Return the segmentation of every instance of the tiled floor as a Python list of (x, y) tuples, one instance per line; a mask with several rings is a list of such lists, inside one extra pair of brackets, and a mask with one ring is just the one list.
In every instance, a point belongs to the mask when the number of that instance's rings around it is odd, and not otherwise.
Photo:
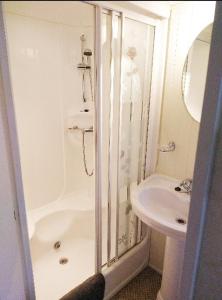
[(157, 272), (152, 269), (148, 267), (147, 267), (124, 288), (115, 296), (111, 299), (114, 300), (156, 300), (157, 293), (160, 288), (161, 282), (161, 276)]

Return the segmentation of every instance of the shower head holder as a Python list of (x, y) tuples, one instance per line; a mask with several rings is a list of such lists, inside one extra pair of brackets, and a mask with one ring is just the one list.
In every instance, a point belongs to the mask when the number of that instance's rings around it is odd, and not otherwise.
[(85, 49), (83, 53), (84, 55), (88, 57), (88, 56), (92, 56), (92, 50), (90, 49)]

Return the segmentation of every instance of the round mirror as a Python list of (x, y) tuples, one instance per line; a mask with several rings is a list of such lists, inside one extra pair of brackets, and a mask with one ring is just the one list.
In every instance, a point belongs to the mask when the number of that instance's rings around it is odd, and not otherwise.
[(203, 102), (205, 86), (207, 71), (209, 55), (210, 46), (212, 30), (212, 23), (202, 31), (200, 33), (194, 41), (187, 55), (184, 66), (183, 70), (182, 81), (182, 89), (184, 101), (188, 111), (193, 118), (200, 123)]

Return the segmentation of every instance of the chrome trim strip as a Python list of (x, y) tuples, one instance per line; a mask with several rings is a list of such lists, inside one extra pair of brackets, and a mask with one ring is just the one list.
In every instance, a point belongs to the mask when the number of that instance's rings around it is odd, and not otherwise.
[(110, 97), (109, 124), (109, 145), (108, 166), (108, 214), (107, 219), (108, 217), (107, 232), (107, 262), (108, 268), (111, 264), (111, 208), (112, 204), (111, 194), (112, 182), (111, 184), (112, 177), (111, 179), (112, 173), (112, 157), (111, 159), (112, 153), (112, 139), (113, 133), (112, 129), (113, 115), (113, 107), (114, 103), (113, 100), (114, 80), (113, 76), (114, 76), (114, 36), (113, 37), (114, 30), (113, 25), (114, 27), (114, 15), (113, 11), (110, 12), (111, 18), (111, 47), (110, 52), (111, 50), (110, 65)]
[(119, 128), (117, 140), (118, 155), (117, 160), (117, 190), (116, 209), (116, 239), (115, 256), (116, 262), (119, 258), (118, 244), (119, 236), (119, 215), (120, 197), (120, 193), (119, 174), (119, 166), (120, 168), (119, 161), (120, 151), (121, 151), (120, 147), (120, 143), (121, 129), (120, 131), (121, 126), (122, 106), (121, 107), (122, 91), (123, 77), (122, 73), (123, 65), (123, 46), (124, 26), (124, 15), (122, 12), (120, 15), (121, 20), (121, 24), (120, 47), (120, 67), (119, 74), (120, 78), (119, 95), (118, 103), (119, 107), (118, 111), (119, 113), (117, 120), (118, 118), (118, 128)]
[(94, 101), (95, 109), (95, 170), (95, 272), (97, 273), (101, 271), (102, 261), (102, 208), (101, 204), (102, 200), (102, 190), (101, 186), (102, 180), (101, 159), (102, 151), (102, 138), (101, 140), (102, 132), (102, 110), (101, 97), (102, 93), (101, 88), (101, 76), (102, 72), (101, 67), (101, 9), (98, 5), (95, 8), (95, 43), (95, 67), (96, 77), (95, 84), (96, 87), (95, 92), (95, 103)]
[[(149, 97), (147, 100), (146, 95), (146, 88), (144, 85), (143, 95), (141, 99), (142, 99), (142, 106), (140, 120), (140, 143), (139, 156), (138, 167), (137, 184), (139, 184), (144, 178), (143, 176), (145, 167), (144, 160), (145, 160), (146, 152), (147, 149), (144, 149), (144, 145), (143, 142), (145, 141), (146, 144), (147, 137), (146, 130), (149, 111), (146, 113), (147, 104), (149, 104)], [(137, 227), (135, 240), (138, 244), (141, 240), (141, 236), (142, 226), (141, 221), (137, 216), (136, 218), (136, 225)], [(149, 72), (147, 62), (147, 54), (146, 52), (145, 71), (144, 82), (147, 82), (148, 80), (147, 72)], [(145, 137), (145, 133), (146, 135), (146, 140)], [(148, 46), (148, 42), (147, 40), (147, 44)]]

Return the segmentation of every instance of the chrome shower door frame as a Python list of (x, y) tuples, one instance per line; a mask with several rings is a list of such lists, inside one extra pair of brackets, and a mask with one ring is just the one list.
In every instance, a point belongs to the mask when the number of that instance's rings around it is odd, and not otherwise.
[[(148, 101), (149, 103), (149, 111), (144, 118), (144, 109), (143, 109), (141, 121), (145, 128), (141, 134), (142, 140), (146, 142), (146, 146), (142, 147), (140, 153), (143, 158), (140, 162), (140, 168), (138, 176), (138, 183), (155, 171), (157, 158), (158, 138), (160, 123), (160, 119), (163, 84), (165, 60), (165, 55), (159, 60), (159, 55), (166, 51), (168, 20), (156, 17), (156, 18), (140, 15), (125, 9), (119, 10), (115, 8), (115, 4), (107, 3), (104, 8), (104, 2), (100, 4), (96, 1), (91, 1), (88, 3), (96, 5), (96, 27), (95, 38), (96, 60), (96, 83), (95, 88), (96, 92), (95, 103), (95, 200), (95, 225), (96, 233), (95, 270), (99, 273), (102, 269), (102, 191), (101, 187), (102, 181), (101, 162), (102, 144), (101, 138), (102, 134), (102, 107), (101, 60), (102, 53), (101, 36), (101, 26), (102, 13), (106, 10), (111, 14), (112, 18), (117, 15), (121, 17), (121, 48), (120, 87), (119, 104), (122, 96), (121, 88), (122, 84), (122, 66), (124, 26), (125, 17), (127, 18), (153, 26), (155, 31), (153, 49), (153, 58), (150, 93)], [(119, 209), (116, 209), (115, 258), (111, 257), (111, 209), (112, 205), (111, 200), (111, 178), (112, 160), (109, 154), (108, 179), (108, 193), (107, 214), (108, 218), (107, 223), (107, 266), (109, 266), (121, 257), (118, 252), (119, 226)], [(138, 219), (137, 240), (137, 244), (141, 242), (142, 238), (141, 227), (141, 223)], [(119, 188), (118, 184), (119, 180), (119, 172), (117, 172), (117, 192), (116, 207), (119, 208)], [(112, 88), (110, 94), (110, 106), (112, 106), (113, 99)], [(111, 69), (113, 60), (113, 53), (111, 49)], [(118, 133), (117, 144), (119, 150), (119, 135)], [(112, 34), (111, 48), (113, 47), (113, 36)], [(110, 123), (110, 136), (112, 133), (112, 127)], [(111, 87), (113, 84), (113, 78), (111, 75)], [(111, 137), (109, 137), (109, 148), (111, 141)], [(120, 111), (118, 118), (120, 123)], [(119, 169), (119, 160), (117, 163)]]
[(95, 54), (96, 52), (95, 61), (95, 103), (94, 101), (95, 109), (94, 124), (95, 132), (94, 136), (95, 142), (95, 200), (95, 273), (101, 272), (102, 264), (102, 190), (101, 186), (102, 182), (101, 156), (102, 150), (102, 142), (101, 138), (102, 134), (102, 103), (101, 98), (102, 94), (101, 77), (102, 72), (101, 67), (101, 55), (102, 51), (101, 42), (101, 16), (102, 14), (100, 6), (95, 6), (95, 22), (96, 26), (95, 35)]

